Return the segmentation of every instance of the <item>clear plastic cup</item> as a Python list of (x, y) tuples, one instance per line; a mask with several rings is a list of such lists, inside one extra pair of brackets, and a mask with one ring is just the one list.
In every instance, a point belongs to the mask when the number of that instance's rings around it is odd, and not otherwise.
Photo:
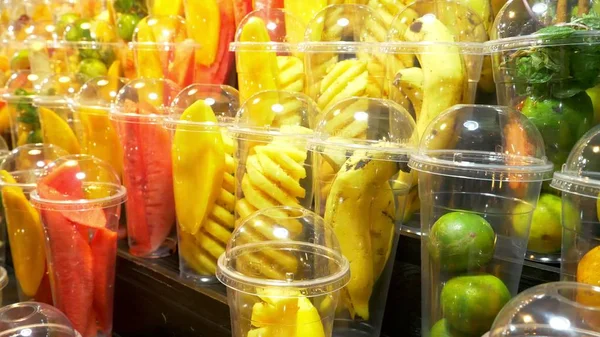
[(8, 284), (8, 275), (6, 269), (2, 267), (0, 267), (0, 305), (4, 304), (2, 303), (3, 299), (2, 294), (4, 289)]
[[(7, 241), (6, 232), (4, 228), (6, 227), (5, 221), (0, 220), (0, 228), (0, 266), (4, 266), (6, 263), (6, 253)], [(0, 136), (0, 163), (4, 162), (9, 154), (8, 146), (4, 138)]]
[(35, 302), (22, 302), (0, 308), (0, 337), (7, 337), (20, 336), (41, 337), (53, 336), (56, 337), (80, 337), (81, 335), (74, 330), (68, 318), (61, 312), (57, 309), (47, 304)]
[(408, 192), (413, 182), (413, 176), (407, 165), (410, 154), (416, 146), (415, 123), (408, 111), (392, 101), (374, 98), (355, 97), (338, 102), (325, 111), (316, 122), (315, 136), (309, 143), (313, 164), (313, 182), (316, 212), (324, 217), (327, 224), (331, 226), (340, 243), (341, 252), (350, 262), (351, 278), (347, 287), (342, 290), (342, 299), (334, 320), (334, 335), (339, 336), (380, 336), (398, 239)]
[(240, 90), (240, 103), (244, 104), (250, 97), (261, 91), (270, 90), (277, 90), (303, 93), (305, 88), (305, 67), (303, 57), (298, 48), (305, 30), (305, 27), (298, 18), (282, 9), (259, 9), (248, 13), (239, 24), (234, 43), (230, 43), (230, 50), (235, 52), (239, 92)]
[(306, 92), (314, 100), (321, 111), (325, 111), (340, 101), (354, 96), (359, 97), (386, 98), (388, 89), (384, 84), (386, 64), (386, 56), (382, 43), (386, 41), (387, 26), (384, 21), (375, 10), (368, 6), (351, 4), (330, 5), (317, 13), (308, 24), (305, 34), (305, 44), (301, 47), (305, 53), (306, 75)]
[(111, 165), (121, 177), (123, 170), (123, 150), (115, 127), (109, 118), (111, 104), (120, 89), (128, 83), (127, 79), (119, 77), (104, 76), (92, 79), (83, 84), (69, 104), (74, 116), (76, 126), (75, 127), (77, 137), (81, 146), (81, 153), (91, 155), (100, 159)]
[[(388, 49), (386, 53), (387, 60), (385, 84), (389, 85), (389, 98), (400, 104), (410, 111), (416, 120), (418, 133), (422, 135), (429, 123), (442, 112), (456, 104), (468, 104), (475, 103), (476, 98), (494, 89), (490, 63), (485, 68), (483, 49), (480, 43), (488, 40), (486, 21), (482, 19), (485, 13), (478, 13), (466, 5), (454, 1), (442, 0), (426, 0), (415, 2), (401, 9), (391, 22), (387, 33)], [(401, 229), (404, 233), (420, 235), (419, 216), (412, 218), (419, 210), (418, 184), (414, 184), (409, 196), (405, 214), (406, 220)], [(484, 71), (487, 71), (489, 84), (485, 85)], [(485, 5), (481, 10), (485, 12)]]
[(109, 165), (98, 159), (88, 155), (71, 155), (60, 158), (46, 166), (35, 190), (31, 192), (31, 202), (40, 213), (46, 237), (46, 251), (49, 267), (54, 306), (63, 312), (71, 322), (74, 328), (84, 337), (103, 336), (112, 336), (113, 299), (117, 246), (117, 233), (121, 206), (126, 198), (126, 190), (121, 184), (118, 175)]
[(495, 316), (506, 302), (517, 293), (526, 251), (531, 221), (543, 180), (549, 177), (552, 167), (545, 156), (543, 140), (535, 125), (523, 115), (507, 107), (474, 105), (457, 105), (438, 116), (424, 132), (418, 151), (410, 158), (409, 166), (418, 172), (422, 234), (421, 254), (422, 268), (422, 336), (437, 336), (435, 327), (443, 318), (453, 328), (465, 334), (479, 336), (489, 330)]
[(231, 317), (232, 337), (261, 336), (316, 336), (331, 337), (334, 316), (340, 295), (340, 291), (347, 283), (350, 277), (348, 260), (341, 255), (338, 241), (332, 229), (316, 214), (300, 207), (274, 207), (261, 210), (246, 218), (235, 230), (225, 252), (218, 260), (217, 277), (227, 288), (227, 294)]
[(195, 82), (195, 64), (196, 54), (202, 47), (189, 37), (185, 19), (178, 16), (155, 16), (151, 15), (141, 20), (137, 25), (133, 37), (133, 42), (129, 43), (129, 47), (133, 52), (137, 77), (141, 77), (171, 80), (181, 88), (185, 87)]
[(169, 130), (163, 129), (163, 121), (170, 113), (169, 106), (180, 90), (175, 83), (164, 79), (141, 78), (129, 82), (118, 93), (113, 102), (109, 117), (115, 123), (121, 146), (123, 147), (123, 181), (128, 193), (128, 200), (126, 205), (128, 238), (130, 253), (137, 256), (151, 258), (163, 257), (171, 254), (174, 250), (176, 242), (171, 236), (176, 218), (175, 204), (173, 190), (171, 148), (171, 136)]
[(236, 217), (238, 221), (261, 209), (276, 206), (301, 206), (310, 210), (313, 203), (312, 178), (312, 164), (306, 149), (307, 140), (312, 136), (312, 129), (317, 110), (314, 102), (307, 96), (301, 93), (281, 91), (262, 91), (248, 99), (239, 110), (231, 133), (236, 143), (236, 152), (237, 168), (235, 177), (236, 181)]
[(45, 237), (39, 213), (29, 202), (30, 194), (36, 187), (37, 182), (43, 171), (43, 167), (68, 153), (55, 145), (38, 143), (39, 144), (27, 144), (12, 150), (10, 154), (0, 165), (0, 190), (2, 198), (2, 218), (7, 230), (9, 246), (11, 250), (12, 262), (16, 278), (19, 297), (21, 301), (33, 301), (53, 304), (45, 252)]
[[(551, 186), (562, 193), (562, 244), (561, 277), (563, 281), (574, 281), (598, 286), (600, 282), (600, 248), (599, 215), (600, 205), (599, 201), (600, 187), (600, 161), (597, 153), (600, 148), (600, 127), (596, 126), (582, 137), (575, 145), (561, 171), (555, 173)], [(594, 328), (600, 331), (600, 312)], [(600, 306), (600, 302), (596, 300), (595, 305)]]
[(541, 336), (564, 337), (600, 337), (600, 287), (572, 282), (552, 282), (531, 288), (523, 292), (510, 301), (497, 315), (488, 337), (511, 336), (509, 337)]
[[(587, 20), (580, 18), (577, 9), (560, 12), (558, 2), (549, 3), (534, 1), (512, 1), (505, 5), (496, 20), (494, 35), (498, 39), (487, 43), (493, 62), (498, 104), (517, 109), (533, 121), (542, 134), (546, 147), (546, 154), (554, 166), (555, 171), (560, 170), (577, 141), (589, 130), (600, 121), (600, 88), (597, 84), (600, 71), (595, 68), (582, 67), (578, 66), (592, 64), (600, 55), (597, 51), (600, 44), (600, 32), (586, 28)], [(543, 184), (539, 207), (534, 215), (530, 240), (528, 258), (543, 262), (559, 262), (561, 251), (561, 234), (560, 211), (555, 202), (560, 196), (547, 184)], [(590, 15), (594, 15), (594, 7), (590, 7)], [(589, 4), (586, 0), (577, 4)], [(545, 217), (550, 212), (553, 217)]]
[(228, 132), (239, 106), (239, 96), (237, 90), (228, 86), (195, 84), (186, 88), (176, 96), (171, 106), (171, 115), (165, 119), (165, 128), (172, 132), (172, 150), (173, 182), (177, 220), (179, 265), (180, 276), (198, 282), (215, 282), (216, 265), (218, 257), (222, 254), (234, 228), (235, 188), (235, 148), (233, 139)]

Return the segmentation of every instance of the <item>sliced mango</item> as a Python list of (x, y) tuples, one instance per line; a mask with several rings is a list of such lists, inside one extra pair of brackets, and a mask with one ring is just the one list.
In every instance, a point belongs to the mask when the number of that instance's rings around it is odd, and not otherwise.
[[(27, 297), (32, 297), (36, 294), (44, 276), (46, 267), (46, 261), (44, 245), (44, 235), (42, 226), (38, 212), (35, 209), (29, 202), (21, 188), (14, 186), (6, 186), (2, 188), (2, 204), (4, 208), (8, 233), (16, 276), (22, 291)], [(1, 170), (0, 175), (5, 183), (16, 183), (11, 174), (4, 170)]]
[[(183, 0), (154, 0), (152, 8), (152, 15), (159, 16), (178, 16), (176, 15), (182, 16), (183, 12)], [(188, 6), (196, 1), (188, 1)]]
[(53, 144), (65, 150), (71, 154), (77, 154), (81, 152), (79, 143), (73, 131), (67, 122), (63, 119), (54, 111), (44, 107), (40, 107), (38, 110), (41, 124), (42, 138), (45, 143)]
[[(157, 49), (142, 46), (136, 50), (136, 65), (138, 77), (159, 78), (163, 78), (163, 70), (159, 52)], [(137, 31), (137, 42), (156, 42), (154, 32), (148, 24), (148, 19), (146, 18), (139, 22), (136, 29)]]
[(296, 337), (325, 337), (325, 333), (321, 319), (319, 314), (317, 310), (313, 305), (309, 299), (305, 297), (298, 297), (298, 308), (296, 324)]
[[(225, 155), (223, 143), (220, 131), (190, 130), (188, 126), (178, 127), (174, 136), (172, 155), (173, 165), (174, 193), (175, 193), (176, 209), (180, 230), (190, 234), (196, 234), (212, 209), (218, 196), (220, 195), (225, 167)], [(181, 117), (182, 121), (196, 122), (217, 123), (217, 120), (211, 108), (202, 100), (198, 100), (184, 111)]]
[(109, 119), (107, 111), (101, 109), (87, 108), (81, 108), (79, 111), (79, 117), (82, 127), (82, 152), (98, 158), (110, 164), (120, 176), (122, 174), (123, 166), (123, 161), (122, 148), (119, 144), (119, 138), (113, 124)]
[(219, 45), (219, 41), (221, 22), (221, 16), (218, 4), (216, 0), (204, 0), (200, 1), (188, 1), (185, 7), (186, 23), (188, 36), (201, 45), (203, 47), (196, 52), (196, 63), (205, 66), (210, 66), (215, 62)]

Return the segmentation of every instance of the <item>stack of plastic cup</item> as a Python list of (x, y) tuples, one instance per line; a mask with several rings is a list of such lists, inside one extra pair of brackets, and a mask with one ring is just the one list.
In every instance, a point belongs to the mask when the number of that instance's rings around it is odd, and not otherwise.
[(240, 103), (244, 104), (250, 97), (261, 91), (270, 90), (289, 91), (303, 94), (305, 86), (305, 67), (303, 58), (298, 48), (298, 44), (302, 39), (305, 27), (298, 18), (282, 9), (265, 9), (249, 12), (239, 24), (235, 38), (235, 42), (231, 43), (230, 50), (235, 52), (239, 91), (240, 91)]
[[(600, 286), (600, 212), (600, 158), (598, 154), (600, 150), (600, 126), (596, 126), (581, 138), (574, 147), (561, 171), (555, 173), (551, 186), (562, 192), (562, 245), (561, 274), (562, 280), (590, 284), (596, 286)], [(600, 331), (600, 313), (593, 327)], [(588, 302), (600, 307), (600, 300)]]
[(31, 194), (31, 202), (40, 213), (46, 236), (46, 251), (49, 267), (54, 306), (64, 313), (82, 337), (112, 336), (113, 299), (117, 248), (117, 235), (121, 206), (126, 198), (126, 190), (121, 184), (117, 173), (107, 164), (96, 158), (86, 155), (72, 155), (60, 158), (46, 166), (36, 188)]
[(568, 337), (600, 337), (600, 287), (585, 284), (570, 282), (553, 282), (534, 287), (523, 292), (510, 301), (498, 314), (489, 333), (489, 337), (498, 337), (503, 336), (514, 337), (537, 336)]
[(311, 160), (306, 149), (307, 142), (312, 136), (312, 128), (317, 109), (313, 101), (307, 96), (301, 93), (284, 91), (262, 91), (249, 98), (238, 111), (234, 125), (231, 129), (232, 135), (236, 142), (237, 166), (236, 177), (236, 219), (240, 220), (261, 209), (276, 206), (301, 206), (310, 210), (313, 204)]
[(15, 148), (10, 154), (0, 165), (0, 187), (3, 213), (2, 217), (6, 227), (17, 284), (18, 293), (20, 301), (27, 301), (32, 300), (52, 304), (52, 299), (45, 250), (45, 237), (39, 213), (30, 203), (29, 199), (31, 193), (36, 187), (37, 182), (42, 174), (44, 166), (69, 153), (53, 145), (37, 143), (39, 144), (28, 144)]
[(423, 135), (418, 151), (411, 158), (409, 166), (418, 172), (422, 234), (421, 248), (422, 274), (422, 336), (437, 336), (436, 331), (440, 325), (467, 335), (479, 336), (489, 330), (497, 313), (517, 292), (525, 256), (532, 216), (543, 180), (549, 178), (553, 165), (545, 158), (543, 141), (539, 132), (525, 116), (511, 109), (495, 106), (459, 105), (444, 112), (430, 124)]
[(45, 337), (49, 336), (58, 337), (80, 337), (81, 335), (74, 330), (68, 318), (61, 312), (55, 308), (46, 304), (34, 302), (22, 302), (0, 308), (0, 337), (26, 336), (35, 337)]
[(323, 219), (314, 213), (298, 207), (274, 207), (261, 210), (246, 218), (235, 230), (225, 252), (218, 260), (217, 278), (227, 286), (227, 294), (231, 317), (232, 337), (261, 336), (312, 336), (331, 337), (334, 316), (340, 297), (340, 291), (347, 283), (350, 277), (348, 260), (341, 255), (338, 241), (332, 229), (324, 223)]
[[(513, 1), (504, 6), (496, 20), (493, 35), (497, 40), (490, 41), (488, 45), (492, 57), (498, 104), (517, 109), (532, 120), (541, 133), (545, 143), (547, 157), (554, 165), (554, 170), (559, 171), (576, 143), (584, 134), (600, 121), (599, 106), (600, 88), (598, 84), (600, 76), (600, 69), (578, 66), (590, 64), (599, 57), (600, 31), (593, 29), (595, 23), (586, 20), (598, 14), (591, 1), (579, 1), (576, 9), (567, 8), (568, 4), (561, 2), (532, 1)], [(535, 261), (559, 263), (561, 255), (561, 225), (560, 196), (547, 183), (542, 188), (542, 194), (531, 225), (528, 258)]]
[(176, 242), (171, 236), (176, 219), (173, 186), (171, 150), (171, 135), (169, 130), (163, 128), (163, 122), (170, 112), (170, 104), (181, 89), (171, 81), (162, 79), (142, 78), (131, 81), (119, 91), (113, 102), (109, 118), (115, 123), (121, 146), (123, 147), (123, 182), (128, 191), (127, 214), (127, 228), (129, 244), (131, 254), (142, 257), (154, 258), (167, 256), (173, 252)]
[(342, 301), (336, 314), (334, 334), (341, 336), (378, 336), (381, 330), (399, 235), (407, 195), (413, 182), (413, 177), (407, 165), (410, 154), (416, 146), (415, 123), (407, 110), (392, 101), (383, 99), (353, 97), (334, 104), (317, 120), (315, 134), (309, 145), (313, 163), (313, 181), (316, 210), (333, 229), (339, 241), (342, 254), (350, 261), (351, 279), (347, 287), (342, 290)]
[(181, 276), (195, 281), (204, 282), (215, 281), (216, 264), (218, 257), (222, 254), (234, 228), (235, 188), (235, 149), (234, 142), (228, 131), (238, 110), (239, 98), (237, 90), (228, 86), (195, 84), (186, 88), (176, 96), (171, 106), (171, 115), (165, 119), (165, 127), (172, 132), (172, 152), (173, 184), (177, 222), (179, 263)]

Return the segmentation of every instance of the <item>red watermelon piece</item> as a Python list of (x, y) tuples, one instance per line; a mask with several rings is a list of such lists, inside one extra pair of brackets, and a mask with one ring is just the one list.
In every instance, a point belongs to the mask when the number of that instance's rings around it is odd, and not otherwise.
[[(80, 225), (95, 228), (105, 228), (107, 221), (104, 211), (99, 208), (92, 208), (84, 211), (75, 211), (61, 210), (60, 213), (71, 221)], [(51, 200), (63, 201), (70, 200), (77, 200), (72, 197), (61, 194), (55, 189), (47, 185), (42, 180), (37, 187), (38, 194), (43, 198)]]
[(170, 233), (175, 221), (175, 209), (173, 191), (171, 157), (171, 135), (159, 124), (121, 122), (119, 129), (121, 141), (124, 146), (124, 171), (123, 180), (128, 192), (128, 200), (126, 204), (128, 232), (132, 253), (143, 256), (149, 255), (158, 249)]
[[(82, 182), (78, 179), (76, 179), (76, 176), (81, 170), (79, 166), (75, 161), (71, 162), (69, 161), (55, 168), (46, 176), (42, 178), (38, 184), (44, 186), (44, 185), (50, 187), (60, 194), (70, 197), (70, 200), (80, 199), (84, 199), (85, 195)], [(41, 197), (51, 199), (50, 196), (43, 196), (40, 194)], [(59, 198), (57, 195), (53, 194), (52, 198)], [(52, 199), (55, 200), (66, 200), (64, 199)]]
[(108, 335), (112, 329), (113, 290), (115, 274), (115, 266), (117, 246), (117, 233), (106, 229), (98, 229), (95, 234), (90, 244), (94, 262), (93, 266), (94, 284), (93, 305), (98, 323), (99, 329)]

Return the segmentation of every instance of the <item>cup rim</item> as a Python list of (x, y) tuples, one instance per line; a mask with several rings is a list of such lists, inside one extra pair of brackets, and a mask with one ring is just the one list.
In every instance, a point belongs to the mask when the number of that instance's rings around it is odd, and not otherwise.
[[(331, 254), (340, 265), (340, 269), (334, 273), (325, 277), (320, 277), (312, 280), (298, 281), (271, 280), (244, 275), (229, 268), (227, 261), (227, 254), (242, 249), (257, 246), (264, 246), (264, 243), (259, 242), (242, 245), (222, 254), (217, 261), (217, 270), (216, 275), (217, 279), (227, 287), (237, 291), (253, 295), (256, 295), (258, 289), (274, 288), (295, 289), (307, 289), (302, 294), (294, 295), (287, 295), (282, 297), (308, 297), (321, 295), (337, 291), (345, 287), (350, 280), (350, 262), (340, 253), (330, 248), (305, 242), (295, 241), (283, 241), (276, 244), (282, 246), (287, 246), (291, 244), (296, 244), (300, 246), (315, 248), (328, 254)], [(320, 290), (321, 287), (333, 287), (326, 292)], [(255, 291), (248, 290), (249, 288)]]
[(233, 125), (235, 118), (233, 117), (217, 117), (217, 123), (209, 122), (198, 122), (182, 120), (178, 117), (182, 116), (179, 114), (177, 115), (172, 115), (166, 116), (163, 120), (163, 127), (168, 130), (179, 130), (191, 132), (219, 132), (223, 129), (227, 130)]
[(33, 205), (35, 207), (41, 210), (58, 211), (82, 211), (97, 207), (105, 208), (122, 204), (127, 200), (126, 188), (122, 185), (111, 183), (100, 183), (100, 185), (112, 186), (117, 188), (117, 193), (113, 195), (106, 197), (94, 199), (64, 200), (53, 200), (41, 198), (37, 192), (37, 189), (30, 192), (30, 201)]
[[(529, 47), (552, 47), (572, 45), (591, 45), (600, 44), (600, 30), (591, 30), (587, 31), (577, 31), (565, 38), (554, 38), (551, 34), (543, 33), (535, 33), (528, 35), (502, 38), (484, 42), (483, 45), (486, 53), (491, 53), (513, 51)], [(592, 41), (588, 41), (591, 37)]]
[(563, 169), (563, 171), (555, 172), (550, 186), (560, 191), (586, 197), (590, 197), (595, 199), (599, 199), (600, 187), (600, 180), (592, 179), (588, 177), (584, 177), (579, 175), (574, 172), (567, 171)]

